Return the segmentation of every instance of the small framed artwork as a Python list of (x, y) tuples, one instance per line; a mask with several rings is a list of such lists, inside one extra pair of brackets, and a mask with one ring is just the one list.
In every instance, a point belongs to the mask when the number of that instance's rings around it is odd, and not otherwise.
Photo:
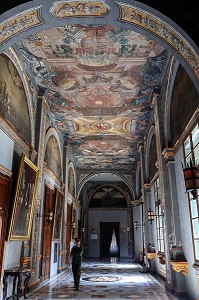
[(91, 234), (91, 239), (98, 239), (97, 234)]
[(54, 219), (53, 234), (53, 240), (55, 240), (59, 241), (61, 239), (62, 221), (63, 205), (64, 195), (61, 191), (57, 189), (56, 192), (55, 209)]
[(32, 220), (34, 209), (35, 198), (39, 173), (39, 169), (22, 153), (19, 169), (16, 186), (13, 205), (9, 230), (8, 235), (8, 240), (29, 240), (30, 238), (32, 224)]

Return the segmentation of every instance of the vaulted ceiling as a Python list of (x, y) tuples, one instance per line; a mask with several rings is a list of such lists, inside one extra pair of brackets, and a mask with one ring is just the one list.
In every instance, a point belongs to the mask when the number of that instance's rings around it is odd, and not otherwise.
[(143, 140), (151, 115), (150, 101), (154, 89), (160, 86), (166, 69), (169, 57), (167, 52), (162, 46), (138, 33), (113, 26), (99, 25), (91, 25), (85, 26), (77, 24), (48, 29), (23, 39), (18, 47), (24, 62), (32, 72), (38, 86), (46, 90), (49, 106), (56, 125), (65, 139), (68, 140), (69, 146), (77, 160), (77, 167), (85, 169), (126, 169), (131, 170), (138, 156), (138, 143)]

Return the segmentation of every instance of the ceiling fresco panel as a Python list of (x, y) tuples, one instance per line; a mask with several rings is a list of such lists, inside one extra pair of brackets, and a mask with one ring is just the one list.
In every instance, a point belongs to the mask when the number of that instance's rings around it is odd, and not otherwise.
[[(151, 114), (150, 102), (154, 89), (160, 86), (165, 73), (169, 58), (167, 51), (152, 40), (138, 33), (125, 29), (108, 25), (89, 25), (85, 26), (77, 24), (75, 25), (67, 25), (62, 27), (52, 28), (30, 36), (22, 41), (18, 46), (25, 64), (31, 68), (38, 86), (46, 91), (48, 101), (55, 123), (67, 142), (76, 159), (78, 167), (82, 169), (98, 168), (113, 169), (125, 169), (132, 170), (138, 156), (137, 147), (138, 143), (142, 141), (148, 126)], [(54, 12), (62, 9), (60, 2)]]

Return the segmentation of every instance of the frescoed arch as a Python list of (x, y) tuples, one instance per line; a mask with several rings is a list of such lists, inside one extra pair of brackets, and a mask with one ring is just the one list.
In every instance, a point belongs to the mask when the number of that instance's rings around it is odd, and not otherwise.
[(63, 170), (62, 155), (61, 146), (60, 144), (58, 135), (55, 129), (51, 127), (52, 128), (49, 128), (46, 135), (45, 154), (44, 160), (50, 169), (56, 176), (59, 179), (63, 181)]
[[(21, 5), (17, 8), (11, 9), (7, 12), (1, 15), (0, 22), (0, 48), (1, 53), (10, 46), (24, 38), (39, 31), (55, 27), (73, 24), (93, 24), (93, 16), (95, 19), (95, 24), (103, 24), (122, 27), (138, 32), (156, 41), (171, 52), (180, 62), (185, 68), (187, 72), (195, 83), (196, 88), (199, 90), (198, 84), (199, 76), (199, 63), (198, 47), (182, 29), (168, 18), (156, 10), (139, 2), (134, 5), (126, 0), (119, 2), (110, 0), (104, 1), (76, 1), (66, 1), (58, 2), (41, 0), (43, 1), (30, 1)], [(81, 8), (79, 8), (81, 3)]]
[(0, 107), (1, 115), (6, 123), (15, 131), (19, 134), (19, 135), (29, 146), (34, 148), (35, 142), (35, 134), (34, 130), (35, 124), (35, 111), (36, 103), (34, 103), (31, 93), (27, 75), (24, 71), (15, 51), (11, 48), (5, 53), (7, 54), (0, 55)]
[(70, 162), (68, 166), (68, 191), (75, 199), (76, 193), (76, 181), (75, 170), (74, 166), (72, 162)]
[[(104, 174), (101, 172), (94, 172), (91, 174), (86, 175), (81, 181), (80, 181), (77, 192), (77, 199), (80, 195), (81, 191), (83, 187), (86, 183), (88, 181), (100, 174)], [(131, 197), (134, 199), (135, 198), (134, 194), (133, 185), (131, 181), (124, 176), (118, 173), (114, 172), (110, 172), (110, 174), (114, 176), (117, 176), (122, 179), (120, 180), (123, 181), (127, 185), (131, 193)]]

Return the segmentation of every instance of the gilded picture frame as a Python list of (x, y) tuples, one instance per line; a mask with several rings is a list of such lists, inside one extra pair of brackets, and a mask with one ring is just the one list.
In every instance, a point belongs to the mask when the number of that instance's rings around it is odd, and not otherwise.
[(19, 169), (16, 186), (12, 211), (11, 215), (10, 224), (8, 235), (8, 240), (23, 240), (21, 241), (29, 240), (30, 238), (34, 208), (36, 191), (37, 189), (37, 183), (38, 181), (39, 169), (22, 153)]
[(60, 241), (61, 237), (62, 225), (63, 205), (64, 196), (63, 192), (62, 192), (58, 189), (56, 190), (55, 211), (54, 215), (53, 230), (53, 240)]

